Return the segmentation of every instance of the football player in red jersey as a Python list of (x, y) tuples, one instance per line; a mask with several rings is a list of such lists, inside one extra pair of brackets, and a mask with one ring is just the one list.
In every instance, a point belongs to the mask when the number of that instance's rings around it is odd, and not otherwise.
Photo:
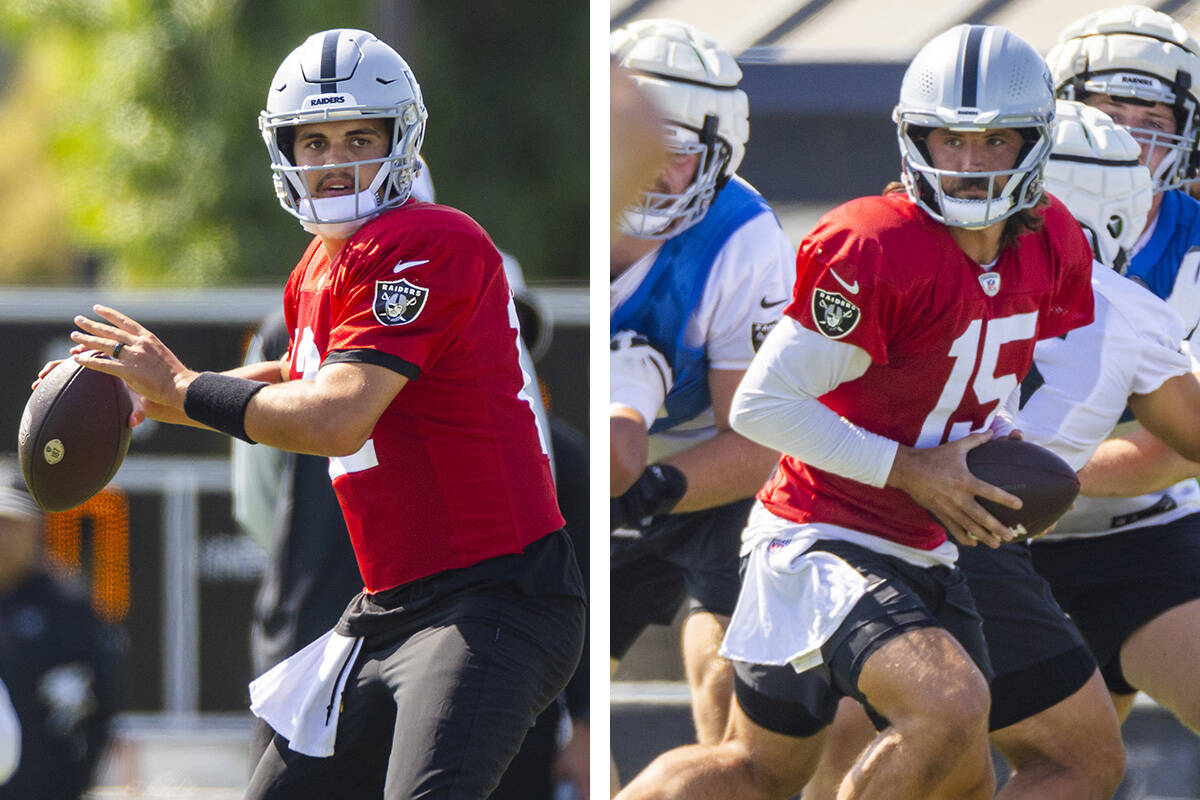
[(497, 249), (479, 225), (456, 209), (409, 199), (427, 116), (418, 83), (395, 50), (364, 31), (340, 29), (314, 34), (284, 60), (275, 76), (260, 121), (280, 202), (315, 237), (287, 283), (284, 309), (291, 337), (287, 358), (219, 373), (189, 371), (152, 333), (114, 309), (95, 308), (114, 328), (80, 317), (75, 342), (99, 352), (75, 355), (85, 365), (121, 377), (142, 399), (145, 414), (163, 421), (204, 425), (240, 438), (298, 452), (326, 455), (365, 586), (331, 632), (262, 676), (251, 687), (252, 709), (278, 732), (251, 780), (248, 798), (487, 798), (538, 714), (565, 686), (581, 654), (584, 613), (582, 580), (556, 504), (549, 462), (518, 362), (516, 313)]
[(941, 34), (920, 50), (906, 73), (895, 114), (904, 168), (903, 190), (849, 202), (826, 215), (800, 246), (793, 300), (757, 355), (735, 397), (731, 420), (734, 429), (784, 455), (753, 509), (743, 538), (744, 584), (721, 652), (735, 661), (735, 702), (724, 742), (714, 747), (690, 746), (662, 755), (619, 798), (786, 798), (801, 788), (814, 769), (840, 697), (862, 701), (880, 732), (844, 779), (838, 798), (991, 798), (994, 786), (987, 736), (990, 666), (978, 616), (946, 533), (963, 546), (997, 546), (1012, 534), (977, 503), (976, 496), (1018, 508), (1018, 499), (971, 476), (964, 463), (967, 450), (1011, 429), (997, 409), (1030, 367), (1034, 343), (1092, 321), (1091, 249), (1066, 208), (1040, 191), (1054, 105), (1048, 70), (1034, 49), (1003, 27), (963, 25)]

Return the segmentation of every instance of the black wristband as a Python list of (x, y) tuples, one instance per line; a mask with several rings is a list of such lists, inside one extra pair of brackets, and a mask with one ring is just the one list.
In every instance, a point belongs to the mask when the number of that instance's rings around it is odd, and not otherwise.
[(189, 386), (185, 395), (184, 412), (190, 419), (252, 444), (256, 443), (247, 434), (244, 427), (246, 409), (252, 397), (269, 384), (212, 372), (203, 372), (195, 378)]
[(656, 463), (648, 466), (634, 484), (622, 496), (610, 499), (611, 529), (622, 527), (640, 527), (646, 524), (652, 517), (670, 512), (681, 500), (687, 489), (687, 477), (677, 468), (668, 464)]

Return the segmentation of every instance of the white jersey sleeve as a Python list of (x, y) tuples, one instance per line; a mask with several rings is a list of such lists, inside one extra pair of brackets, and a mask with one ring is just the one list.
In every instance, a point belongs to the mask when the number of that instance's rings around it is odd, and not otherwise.
[(693, 346), (705, 345), (711, 368), (719, 370), (743, 370), (750, 364), (755, 352), (790, 300), (795, 273), (795, 251), (773, 215), (765, 213), (753, 218), (736, 231), (717, 255), (701, 300), (687, 327), (684, 340)]
[(731, 424), (737, 432), (771, 449), (781, 451), (815, 467), (879, 488), (885, 484), (899, 444), (855, 425), (821, 403), (819, 397), (840, 384), (860, 377), (870, 366), (870, 356), (860, 347), (826, 338), (785, 316), (768, 336), (737, 390), (731, 411)]
[[(1027, 380), (1025, 402), (1016, 419), (1028, 439), (1052, 449), (1078, 470), (1119, 421), (1130, 395), (1151, 393), (1170, 378), (1192, 371), (1192, 360), (1179, 340), (1186, 334), (1183, 321), (1167, 304), (1141, 286), (1102, 267), (1096, 267), (1093, 280), (1096, 302), (1095, 322), (1068, 334), (1065, 340), (1053, 339), (1038, 344), (1034, 363), (1044, 383), (1029, 393)], [(1144, 525), (1161, 524), (1197, 510), (1200, 494), (1192, 480), (1155, 495), (1131, 498), (1094, 498), (1081, 496), (1046, 539), (1101, 535)]]
[(1066, 337), (1040, 341), (1035, 349), (1034, 370), (1025, 380), (1015, 423), (1029, 440), (1050, 448), (1078, 470), (1120, 421), (1130, 395), (1151, 393), (1169, 379), (1191, 371), (1191, 361), (1180, 345), (1184, 332), (1182, 319), (1154, 294), (1097, 263), (1093, 268), (1093, 286), (1096, 302), (1094, 323), (1070, 332)]

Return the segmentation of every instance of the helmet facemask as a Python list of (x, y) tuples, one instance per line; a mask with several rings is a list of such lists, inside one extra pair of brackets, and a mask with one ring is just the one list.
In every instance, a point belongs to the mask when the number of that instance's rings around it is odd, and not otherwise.
[[(958, 25), (938, 35), (921, 48), (905, 72), (898, 103), (893, 112), (902, 163), (903, 181), (911, 199), (934, 219), (949, 226), (970, 229), (985, 229), (1039, 203), (1042, 192), (1042, 171), (1051, 146), (1049, 129), (1055, 113), (1049, 72), (1041, 56), (1026, 42), (1001, 26)], [(1011, 129), (1020, 132), (1023, 142), (1011, 166), (1002, 170), (967, 172), (936, 168), (931, 157), (927, 137), (935, 128), (966, 134)], [(986, 192), (982, 199), (955, 198), (945, 190), (943, 180), (979, 182)]]
[[(934, 219), (949, 226), (970, 229), (986, 228), (1038, 203), (1042, 195), (1042, 171), (1050, 150), (1049, 125), (1041, 123), (1017, 129), (1025, 141), (1012, 168), (1003, 170), (972, 172), (940, 169), (933, 165), (926, 139), (933, 127), (913, 124), (902, 117), (897, 128), (903, 159), (903, 182), (911, 198)], [(985, 198), (954, 198), (944, 187), (944, 179), (985, 182)]]
[(1155, 193), (1179, 187), (1196, 174), (1198, 117), (1200, 69), (1200, 43), (1178, 22), (1166, 14), (1143, 5), (1128, 5), (1095, 11), (1068, 25), (1046, 57), (1052, 71), (1056, 94), (1066, 100), (1085, 101), (1090, 94), (1103, 94), (1113, 99), (1138, 104), (1163, 103), (1174, 111), (1175, 134), (1151, 129), (1127, 128), (1144, 146), (1147, 164), (1161, 148), (1167, 151), (1152, 175)]
[(657, 185), (646, 190), (617, 220), (618, 229), (628, 236), (645, 239), (666, 239), (689, 229), (703, 219), (714, 200), (741, 164), (749, 134), (748, 103), (745, 93), (737, 86), (743, 74), (732, 56), (707, 35), (687, 23), (674, 20), (654, 19), (636, 21), (610, 34), (610, 50), (614, 63), (623, 69), (662, 116), (668, 152), (675, 157), (699, 154), (695, 176), (678, 194), (665, 189), (660, 178)]
[[(386, 116), (394, 113), (394, 109), (364, 109), (349, 117), (323, 110), (314, 115), (292, 115), (288, 118), (275, 120), (265, 117), (260, 120), (264, 138), (272, 158), (273, 181), (277, 196), (284, 208), (294, 215), (308, 232), (333, 236), (350, 234), (366, 221), (384, 210), (403, 204), (411, 194), (413, 184), (420, 170), (420, 162), (417, 156), (424, 130), (424, 121), (410, 105), (405, 111), (405, 116), (420, 123), (406, 125), (398, 118)], [(384, 119), (391, 130), (390, 153), (379, 158), (299, 167), (295, 164), (293, 144), (297, 127), (317, 122), (368, 118)], [(345, 170), (353, 176), (353, 191), (349, 194), (323, 198), (312, 198), (307, 179), (311, 173)], [(379, 168), (369, 183), (364, 180), (365, 174), (375, 164)]]
[(1183, 81), (1182, 86), (1168, 87), (1155, 75), (1133, 75), (1129, 71), (1105, 74), (1091, 74), (1077, 77), (1058, 92), (1063, 99), (1085, 101), (1093, 94), (1107, 95), (1115, 101), (1138, 105), (1150, 105), (1161, 102), (1171, 107), (1176, 121), (1176, 133), (1153, 129), (1123, 126), (1145, 148), (1144, 163), (1153, 162), (1157, 149), (1166, 151), (1151, 175), (1155, 194), (1179, 187), (1196, 174), (1198, 128), (1197, 123), (1198, 111), (1196, 102), (1186, 90), (1190, 80), (1186, 74), (1177, 75), (1177, 81)]
[(672, 237), (693, 226), (703, 218), (719, 190), (729, 178), (726, 168), (729, 163), (732, 151), (728, 143), (716, 136), (717, 122), (714, 116), (708, 115), (702, 130), (696, 131), (677, 125), (665, 125), (668, 142), (668, 152), (673, 157), (699, 154), (695, 175), (680, 193), (672, 193), (657, 186), (643, 191), (638, 200), (625, 211), (619, 223), (620, 230), (627, 235), (644, 239), (662, 239)]

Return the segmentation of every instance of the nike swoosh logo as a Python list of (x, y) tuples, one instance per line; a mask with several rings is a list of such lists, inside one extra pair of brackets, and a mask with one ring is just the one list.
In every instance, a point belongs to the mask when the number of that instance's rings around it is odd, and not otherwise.
[(768, 309), (780, 304), (786, 302), (787, 298), (782, 299), (777, 301), (768, 301), (765, 295), (760, 301), (760, 304), (763, 309)]
[(398, 263), (393, 269), (393, 273), (398, 273), (407, 268), (410, 267), (428, 263), (428, 259), (423, 260), (405, 261)]
[(389, 85), (398, 79), (385, 79), (378, 77), (375, 79), (381, 84), (385, 85)]
[(834, 279), (852, 295), (856, 295), (859, 290), (859, 284), (856, 279), (853, 284), (849, 284), (845, 281), (831, 268), (827, 271)]

